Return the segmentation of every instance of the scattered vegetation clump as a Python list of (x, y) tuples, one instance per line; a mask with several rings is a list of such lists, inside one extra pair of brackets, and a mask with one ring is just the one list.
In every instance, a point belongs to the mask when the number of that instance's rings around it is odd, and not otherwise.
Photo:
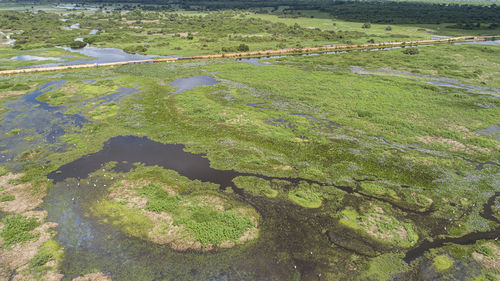
[(84, 48), (87, 44), (86, 42), (80, 41), (73, 41), (68, 45), (73, 49), (79, 49)]
[(123, 204), (123, 201), (118, 202), (114, 201), (102, 200), (91, 209), (91, 210), (98, 215), (104, 218), (103, 222), (112, 224), (121, 227), (124, 232), (132, 236), (147, 239), (149, 238), (148, 231), (154, 227), (153, 222), (138, 210), (129, 208), (129, 207)]
[(179, 201), (181, 200), (181, 196), (177, 194), (171, 196), (168, 191), (164, 189), (159, 185), (155, 184), (149, 184), (140, 189), (138, 193), (146, 196), (148, 200), (145, 209), (151, 211), (158, 213), (165, 212), (172, 212), (176, 210), (179, 206)]
[(0, 197), (0, 202), (12, 201), (15, 200), (15, 196), (13, 195), (7, 194)]
[(1, 177), (7, 174), (8, 172), (7, 168), (4, 166), (0, 166), (0, 177)]
[[(170, 171), (155, 167), (146, 167), (140, 166), (126, 176), (127, 180), (124, 180), (110, 188), (109, 199), (101, 201), (92, 208), (93, 212), (104, 219), (102, 221), (119, 226), (130, 235), (153, 241), (160, 244), (169, 244), (175, 249), (181, 251), (192, 249), (203, 251), (209, 250), (216, 246), (227, 247), (255, 238), (257, 234), (257, 213), (252, 209), (222, 197), (209, 189), (196, 192), (196, 182), (188, 180)], [(155, 177), (149, 177), (151, 172), (157, 172)], [(178, 194), (179, 189), (184, 191), (182, 195)]]
[(443, 254), (435, 257), (434, 256), (433, 263), (433, 264), (436, 269), (436, 270), (441, 272), (446, 270), (450, 268), (454, 263), (453, 259), (448, 256), (448, 255)]
[(29, 261), (29, 267), (31, 271), (37, 276), (41, 276), (45, 274), (49, 270), (55, 269), (55, 266), (51, 265), (46, 265), (52, 260), (56, 266), (63, 258), (63, 253), (62, 248), (55, 240), (49, 239), (41, 245), (39, 249), (37, 254)]
[(291, 190), (288, 194), (288, 198), (293, 202), (303, 207), (308, 208), (319, 208), (322, 203), (322, 198), (321, 193), (318, 192), (319, 185), (313, 184), (311, 185), (305, 182), (301, 182), (295, 189)]
[(15, 128), (17, 129), (12, 129), (11, 131), (7, 133), (7, 135), (11, 136), (13, 135), (17, 135), (19, 134), (24, 130), (20, 128)]
[(254, 222), (248, 217), (246, 217), (231, 211), (226, 211), (222, 212), (208, 207), (201, 207), (193, 209), (189, 216), (174, 221), (174, 225), (179, 226), (183, 225), (190, 233), (194, 235), (195, 239), (200, 242), (205, 246), (210, 245), (218, 245), (227, 241), (235, 242), (240, 238), (251, 228), (255, 227)]
[(3, 239), (3, 244), (8, 247), (17, 243), (21, 243), (35, 238), (39, 236), (39, 233), (32, 233), (33, 230), (40, 225), (40, 224), (36, 218), (27, 218), (26, 216), (18, 215), (9, 215), (2, 219), (2, 221), (5, 225), (0, 233), (0, 235)]
[(407, 248), (415, 245), (418, 239), (418, 235), (411, 223), (400, 221), (393, 216), (386, 213), (380, 206), (373, 206), (368, 208), (365, 208), (361, 214), (352, 207), (348, 207), (341, 211), (339, 215), (340, 221), (342, 224), (348, 227), (362, 232), (383, 243)]
[(419, 49), (414, 47), (409, 47), (411, 48), (404, 48), (402, 52), (407, 55), (414, 55), (419, 54)]
[(278, 191), (271, 187), (271, 183), (267, 180), (261, 178), (250, 176), (240, 176), (233, 179), (233, 181), (237, 187), (249, 192), (254, 195), (260, 195), (262, 194), (270, 198), (274, 198), (278, 195)]
[(147, 51), (147, 47), (143, 45), (138, 45), (136, 46), (131, 46), (124, 48), (124, 51), (131, 54), (145, 54)]
[(365, 194), (379, 198), (388, 200), (398, 205), (399, 206), (414, 210), (421, 211), (426, 211), (432, 206), (433, 200), (422, 194), (423, 190), (417, 191), (413, 190), (408, 187), (404, 188), (398, 185), (392, 184), (388, 182), (378, 181), (368, 181), (366, 182), (361, 182), (359, 186), (360, 186), (360, 192)]

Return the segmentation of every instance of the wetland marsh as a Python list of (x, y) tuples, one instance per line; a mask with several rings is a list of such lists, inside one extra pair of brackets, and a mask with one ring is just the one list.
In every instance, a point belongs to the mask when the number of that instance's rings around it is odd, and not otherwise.
[[(500, 145), (497, 132), (500, 125), (500, 45), (495, 42), (486, 44), (443, 44), (417, 47), (415, 55), (404, 52), (406, 48), (240, 59), (228, 58), (170, 63), (140, 64), (4, 76), (0, 77), (0, 279), (12, 280), (177, 280), (497, 280), (500, 276), (498, 261), (500, 257)], [(292, 26), (297, 21), (315, 27), (328, 23), (332, 30), (352, 27), (353, 23), (310, 17), (285, 18), (270, 14), (234, 11), (165, 13), (138, 10), (127, 13), (115, 25), (141, 26), (133, 40), (152, 39), (157, 23), (170, 22), (161, 33), (195, 22), (198, 29), (207, 19), (215, 24), (187, 34), (168, 35), (169, 48), (158, 39), (142, 54), (129, 54), (122, 50), (85, 47), (79, 51), (40, 45), (18, 34), (22, 48), (0, 49), (0, 57), (19, 57), (1, 68), (30, 67), (44, 63), (76, 63), (128, 56), (199, 54), (219, 43), (209, 41), (221, 19), (236, 25), (227, 29), (288, 34), (285, 39), (307, 42), (366, 40), (361, 29), (332, 32)], [(95, 38), (94, 45), (117, 48), (121, 41), (104, 39), (121, 34), (103, 18), (120, 15), (116, 11), (105, 15), (95, 11), (61, 13), (57, 10), (31, 20), (67, 26), (68, 37)], [(233, 34), (237, 39), (223, 38), (221, 42), (249, 43), (253, 49), (276, 41)], [(386, 24), (379, 24), (369, 36), (387, 36)], [(40, 41), (47, 45), (64, 42), (60, 34)], [(436, 36), (425, 29), (413, 32), (414, 39)], [(410, 26), (394, 25), (397, 40)], [(11, 22), (13, 32), (25, 15), (14, 14), (20, 18)], [(186, 49), (167, 52), (180, 44)], [(207, 47), (195, 45), (205, 40)]]

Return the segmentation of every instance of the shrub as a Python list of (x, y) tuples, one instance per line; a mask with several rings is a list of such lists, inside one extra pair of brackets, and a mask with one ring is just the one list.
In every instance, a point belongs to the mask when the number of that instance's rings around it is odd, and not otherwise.
[(237, 50), (241, 52), (245, 52), (249, 51), (249, 46), (245, 44), (240, 44), (237, 48)]
[(419, 53), (419, 52), (418, 48), (405, 48), (403, 51), (404, 54), (411, 55), (415, 55)]
[(73, 41), (70, 43), (70, 47), (74, 49), (78, 49), (83, 48), (87, 45), (87, 43), (80, 41)]
[(392, 27), (390, 26), (388, 26), (384, 29), (387, 31), (392, 31)]
[(28, 218), (24, 216), (20, 215), (10, 215), (5, 217), (2, 221), (5, 225), (0, 234), (3, 239), (4, 245), (9, 246), (18, 243), (24, 242), (30, 240), (39, 236), (39, 233), (35, 234), (29, 233), (34, 229), (41, 224), (34, 218)]
[(364, 23), (362, 26), (362, 28), (367, 29), (371, 28), (371, 24), (369, 23)]

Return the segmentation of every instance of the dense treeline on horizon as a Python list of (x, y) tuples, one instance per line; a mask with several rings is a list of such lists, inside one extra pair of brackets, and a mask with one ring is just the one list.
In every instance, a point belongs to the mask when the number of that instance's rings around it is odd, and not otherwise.
[[(139, 8), (145, 10), (174, 10), (178, 9), (193, 10), (249, 9), (254, 10), (259, 13), (270, 13), (285, 17), (294, 17), (299, 16), (301, 10), (318, 10), (328, 13), (332, 18), (351, 21), (363, 21), (375, 23), (407, 24), (414, 24), (459, 23), (467, 29), (474, 29), (474, 24), (487, 23), (497, 26), (500, 22), (500, 5), (493, 4), (489, 5), (457, 4), (449, 3), (427, 2), (385, 1), (358, 1), (324, 0), (307, 1), (303, 0), (283, 0), (265, 1), (261, 0), (245, 1), (217, 0), (206, 0), (201, 1), (189, 0), (85, 0), (78, 1), (77, 5), (94, 4), (100, 5), (121, 3), (120, 9), (132, 9)], [(61, 1), (47, 1), (43, 3), (72, 3)], [(18, 3), (34, 3), (31, 1), (18, 1)]]

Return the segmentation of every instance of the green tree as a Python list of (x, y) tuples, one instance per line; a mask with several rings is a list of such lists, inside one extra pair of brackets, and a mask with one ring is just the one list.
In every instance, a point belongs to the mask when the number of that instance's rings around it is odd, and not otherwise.
[(249, 46), (245, 44), (240, 44), (237, 48), (237, 50), (241, 52), (245, 52), (249, 51)]

